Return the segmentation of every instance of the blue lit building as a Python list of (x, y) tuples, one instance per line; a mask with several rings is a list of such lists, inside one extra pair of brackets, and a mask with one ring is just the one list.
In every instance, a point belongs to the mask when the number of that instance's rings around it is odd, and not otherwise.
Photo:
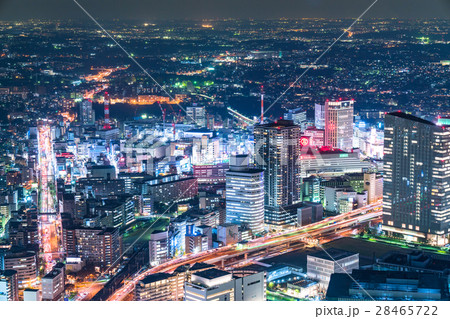
[(332, 301), (372, 300), (403, 301), (429, 301), (448, 300), (449, 296), (449, 290), (446, 280), (433, 274), (413, 272), (391, 271), (359, 270), (354, 269), (351, 275), (353, 279), (347, 273), (332, 273), (326, 296), (326, 299)]

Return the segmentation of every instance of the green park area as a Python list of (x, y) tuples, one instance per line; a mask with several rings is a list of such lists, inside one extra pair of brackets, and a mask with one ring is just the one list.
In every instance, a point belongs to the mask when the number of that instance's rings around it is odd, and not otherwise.
[(437, 247), (425, 244), (426, 243), (410, 242), (403, 239), (364, 233), (366, 234), (343, 238), (324, 244), (324, 249), (333, 247), (352, 252), (358, 253), (362, 256), (368, 258), (379, 258), (385, 254), (392, 251), (399, 251), (403, 249), (410, 249), (421, 250), (425, 252), (445, 255), (449, 254), (448, 247)]
[(377, 235), (377, 236), (369, 234), (365, 234), (357, 237), (364, 241), (369, 242), (387, 245), (394, 246), (401, 248), (408, 249), (415, 249), (422, 250), (427, 252), (446, 255), (449, 254), (449, 247), (442, 247), (432, 246), (425, 243), (413, 242), (409, 242), (399, 238), (390, 237)]
[(137, 239), (137, 243), (142, 242), (149, 241), (151, 236), (152, 232), (162, 230), (166, 230), (168, 225), (169, 225), (170, 219), (165, 217), (155, 218), (147, 219), (149, 218), (141, 219), (137, 219), (130, 225), (126, 229), (123, 234), (123, 242), (125, 245), (134, 243)]

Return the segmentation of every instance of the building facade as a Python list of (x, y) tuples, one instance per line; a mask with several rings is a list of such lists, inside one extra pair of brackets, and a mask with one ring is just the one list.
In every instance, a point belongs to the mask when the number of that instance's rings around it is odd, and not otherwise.
[(301, 201), (301, 182), (299, 161), (300, 151), (300, 127), (296, 125), (291, 121), (283, 120), (277, 122), (255, 126), (254, 130), (255, 146), (255, 162), (256, 168), (264, 170), (264, 187), (265, 195), (264, 199), (265, 209), (265, 222), (273, 226), (284, 226), (295, 222), (296, 217), (291, 216), (282, 208)]
[(170, 274), (162, 273), (158, 273), (156, 274), (152, 274), (139, 281), (136, 285), (135, 290), (135, 295), (134, 297), (135, 301), (170, 301), (174, 300), (172, 291), (176, 282), (176, 278)]
[(152, 266), (157, 265), (164, 262), (168, 259), (169, 255), (169, 240), (167, 231), (156, 231), (151, 234), (149, 245), (149, 261)]
[(185, 283), (185, 301), (234, 301), (234, 282), (232, 274), (218, 269), (209, 269), (191, 275), (191, 281)]
[(88, 99), (84, 100), (80, 103), (80, 121), (82, 125), (94, 125), (95, 123), (95, 116), (94, 111), (92, 105), (92, 101)]
[(0, 270), (0, 301), (19, 301), (19, 295), (18, 278), (16, 270)]
[(233, 155), (230, 160), (231, 163), (230, 168), (226, 175), (226, 219), (227, 223), (245, 224), (251, 229), (253, 233), (261, 233), (264, 229), (264, 171), (260, 169), (253, 169), (248, 167), (248, 155)]
[(383, 216), (383, 229), (390, 234), (398, 233), (413, 239), (421, 239), (440, 245), (448, 243), (448, 236), (450, 228), (450, 131), (448, 127), (438, 126), (431, 122), (400, 112), (386, 114), (385, 121), (384, 150)]
[(359, 269), (359, 254), (332, 248), (326, 251), (321, 251), (317, 253), (307, 256), (307, 277), (319, 281), (324, 288), (328, 287), (331, 275), (335, 273), (342, 273), (351, 274), (353, 269)]
[(329, 146), (347, 151), (353, 150), (353, 114), (354, 110), (353, 108), (354, 100), (348, 100), (346, 101), (326, 101), (324, 109), (325, 121), (325, 140), (324, 142), (325, 146)]
[(65, 285), (65, 268), (64, 264), (60, 263), (55, 265), (52, 270), (43, 277), (41, 281), (42, 287), (42, 299), (45, 301), (56, 301), (60, 300), (64, 297)]
[(302, 132), (304, 132), (307, 126), (307, 116), (306, 111), (301, 108), (295, 108), (297, 109), (292, 109), (288, 110), (288, 112), (284, 114), (284, 119), (287, 120), (292, 120), (296, 125), (300, 126)]
[(4, 257), (3, 262), (3, 270), (17, 270), (17, 277), (19, 288), (21, 289), (35, 286), (38, 278), (38, 274), (37, 257), (35, 252), (29, 251), (22, 251), (18, 252), (10, 253)]
[(69, 256), (73, 257), (75, 256), (80, 257), (88, 263), (103, 268), (107, 268), (118, 262), (121, 255), (122, 245), (121, 237), (119, 233), (119, 229), (109, 228), (98, 228), (76, 227), (70, 228), (63, 228), (63, 244), (65, 249)]

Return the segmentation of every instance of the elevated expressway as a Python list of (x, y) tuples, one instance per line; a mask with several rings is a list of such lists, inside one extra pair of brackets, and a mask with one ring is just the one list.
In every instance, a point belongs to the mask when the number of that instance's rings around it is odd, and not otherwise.
[(301, 227), (269, 235), (250, 241), (244, 245), (236, 244), (194, 254), (187, 255), (167, 262), (137, 274), (129, 280), (108, 299), (113, 301), (124, 300), (129, 294), (133, 292), (135, 284), (140, 280), (151, 274), (162, 272), (171, 272), (180, 266), (200, 262), (210, 263), (226, 269), (244, 265), (253, 261), (281, 254), (304, 247), (309, 244), (323, 243), (337, 237), (341, 234), (349, 233), (354, 229), (370, 222), (380, 220), (382, 213), (382, 203), (380, 199), (378, 202), (350, 212), (327, 218), (321, 221)]

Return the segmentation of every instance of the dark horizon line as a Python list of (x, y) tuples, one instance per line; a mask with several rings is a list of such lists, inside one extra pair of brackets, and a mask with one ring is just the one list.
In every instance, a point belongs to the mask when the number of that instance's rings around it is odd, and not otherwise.
[[(341, 20), (353, 20), (358, 17), (335, 17), (331, 18), (327, 17), (310, 17), (294, 18), (290, 17), (270, 18), (235, 18), (231, 17), (225, 18), (226, 17), (208, 18), (147, 18), (149, 19), (141, 18), (102, 18), (93, 16), (95, 19), (101, 21), (133, 21), (152, 22), (148, 20), (161, 22), (162, 21), (193, 21), (197, 22), (206, 21), (219, 21), (224, 22), (228, 20), (241, 21), (272, 21), (289, 20), (293, 21), (306, 20), (328, 20), (332, 21)], [(55, 19), (51, 18), (37, 18), (15, 19), (8, 19), (0, 18), (0, 21), (11, 22), (30, 22), (34, 21), (47, 22), (83, 22), (79, 20), (91, 21), (87, 16), (82, 18)], [(373, 20), (399, 20), (422, 21), (441, 20), (450, 22), (450, 18), (439, 17), (421, 18), (393, 17), (371, 17), (369, 18), (363, 18), (359, 19), (359, 22)]]

